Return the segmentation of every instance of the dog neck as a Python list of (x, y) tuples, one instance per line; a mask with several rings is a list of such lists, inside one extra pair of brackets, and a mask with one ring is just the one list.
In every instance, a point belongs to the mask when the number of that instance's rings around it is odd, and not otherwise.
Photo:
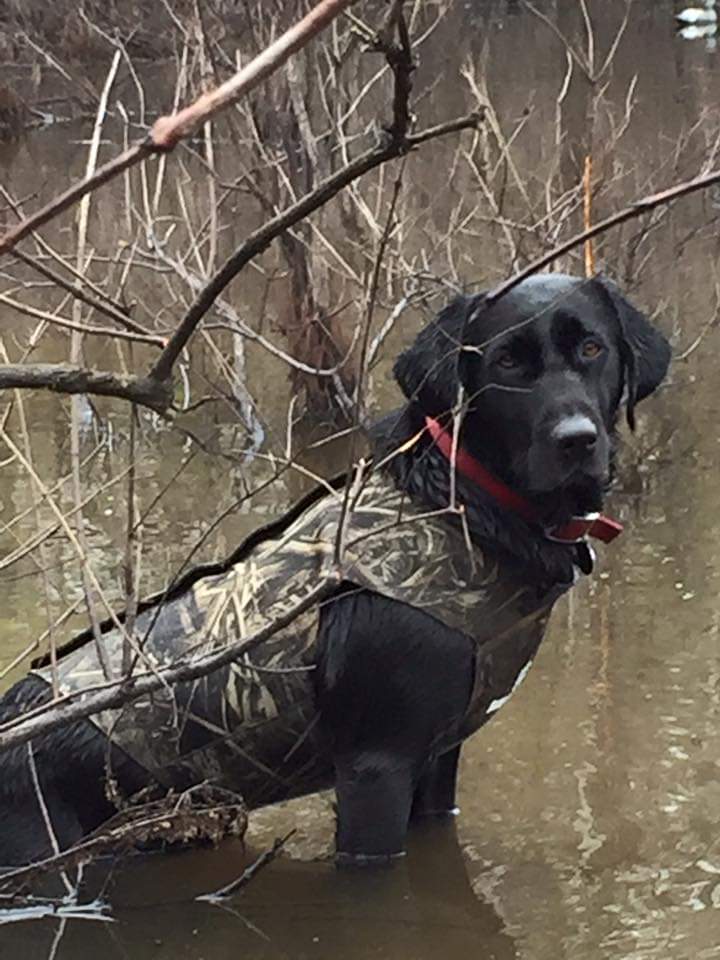
[(603, 515), (595, 513), (573, 517), (567, 523), (550, 527), (543, 527), (538, 511), (532, 503), (514, 491), (491, 473), (476, 459), (464, 449), (456, 444), (453, 434), (432, 417), (425, 417), (425, 425), (436, 446), (459, 473), (489, 494), (502, 507), (515, 513), (528, 523), (541, 526), (547, 538), (557, 543), (574, 544), (590, 537), (609, 543), (624, 530), (621, 524)]
[(433, 441), (426, 427), (424, 411), (417, 404), (410, 404), (387, 414), (371, 427), (370, 436), (374, 456), (398, 487), (430, 510), (445, 508), (454, 493), (463, 505), (463, 529), (475, 543), (492, 555), (520, 569), (541, 588), (573, 581), (577, 567), (587, 575), (592, 569), (591, 551), (585, 541), (577, 543), (557, 543), (543, 535), (542, 526), (528, 522), (517, 513), (502, 506), (491, 494), (458, 471), (453, 479), (451, 463)]

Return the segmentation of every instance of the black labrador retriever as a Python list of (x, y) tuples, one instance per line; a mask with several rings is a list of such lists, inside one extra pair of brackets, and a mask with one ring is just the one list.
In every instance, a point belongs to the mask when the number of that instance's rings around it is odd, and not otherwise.
[[(635, 404), (654, 391), (665, 375), (671, 354), (666, 339), (608, 281), (551, 274), (530, 277), (494, 303), (482, 295), (458, 298), (445, 308), (397, 360), (394, 373), (407, 399), (406, 405), (380, 422), (374, 430), (376, 487), (387, 500), (399, 497), (420, 533), (375, 555), (373, 570), (346, 576), (331, 599), (321, 605), (309, 654), (314, 718), (290, 750), (271, 742), (262, 725), (253, 728), (258, 762), (235, 780), (250, 806), (335, 785), (337, 797), (337, 849), (339, 862), (362, 863), (401, 854), (411, 817), (453, 811), (460, 741), (486, 722), (509, 697), (532, 663), (551, 604), (594, 564), (587, 536), (610, 541), (619, 528), (599, 513), (612, 473), (616, 419), (623, 399), (632, 426)], [(222, 784), (225, 763), (242, 770), (226, 748), (245, 744), (246, 724), (210, 733), (197, 685), (183, 695), (195, 713), (177, 741), (156, 730), (162, 762), (113, 739), (94, 720), (84, 719), (41, 735), (0, 755), (0, 864), (24, 863), (47, 855), (50, 843), (38, 792), (42, 795), (58, 842), (65, 848), (115, 813), (104, 784), (108, 756), (118, 791), (128, 796), (156, 778), (179, 788), (207, 778), (208, 768)], [(48, 678), (35, 672), (19, 682), (0, 701), (0, 725), (50, 698)], [(167, 605), (189, 603), (189, 588), (225, 582), (241, 558), (239, 553), (208, 576), (201, 570)], [(147, 632), (183, 633), (189, 621), (162, 614), (150, 603), (155, 618)], [(212, 749), (213, 764), (200, 770), (185, 761), (205, 749)], [(292, 762), (303, 777), (276, 776)], [(204, 616), (193, 599), (193, 630)], [(307, 525), (295, 538), (308, 543)], [(378, 561), (386, 573), (373, 580)], [(439, 543), (447, 554), (433, 557)]]

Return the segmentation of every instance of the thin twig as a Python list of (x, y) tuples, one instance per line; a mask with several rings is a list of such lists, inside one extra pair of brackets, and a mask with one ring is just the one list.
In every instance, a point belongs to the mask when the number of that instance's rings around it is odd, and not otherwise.
[[(81, 574), (84, 595), (93, 635), (93, 640), (99, 663), (106, 680), (112, 679), (110, 663), (101, 629), (95, 585), (96, 578), (92, 567), (82, 508), (82, 493), (80, 459), (80, 422), (82, 411), (80, 395), (75, 395), (71, 402), (70, 437), (70, 451), (73, 494), (76, 508), (75, 525), (75, 535), (82, 555)], [(109, 68), (98, 106), (86, 164), (86, 179), (91, 178), (97, 166), (101, 137), (106, 115), (108, 101), (121, 59), (121, 52), (116, 50)], [(85, 255), (90, 209), (91, 195), (87, 194), (80, 202), (77, 217), (77, 241), (75, 267), (78, 274), (83, 275), (86, 271)], [(82, 357), (83, 334), (78, 328), (71, 334), (70, 361), (77, 365)], [(73, 303), (73, 323), (79, 328), (82, 308), (81, 301), (76, 299)]]
[(536, 259), (487, 294), (484, 302), (488, 305), (495, 302), (527, 278), (547, 266), (560, 256), (591, 239), (604, 233), (613, 228), (682, 197), (687, 196), (720, 182), (720, 170), (716, 170), (672, 186), (662, 191), (646, 196), (596, 224), (588, 230), (584, 230), (552, 248), (549, 252)]
[[(40, 783), (36, 766), (32, 742), (26, 743), (27, 751), (27, 760), (33, 787), (50, 845), (54, 855), (59, 856), (61, 852), (55, 831), (52, 824), (47, 805)], [(70, 882), (65, 871), (61, 871), (60, 875), (68, 895), (72, 898), (76, 895), (76, 890)]]
[[(587, 154), (584, 162), (583, 185), (583, 223), (585, 231), (589, 231), (592, 226), (592, 158), (590, 154)], [(592, 239), (587, 239), (584, 244), (584, 253), (585, 275), (587, 279), (595, 275), (595, 260)]]
[[(162, 336), (126, 330), (118, 330), (108, 327), (97, 327), (70, 320), (14, 299), (5, 293), (0, 293), (0, 302), (23, 314), (42, 320), (46, 323), (88, 335), (102, 336), (132, 342), (136, 341), (149, 344), (156, 347), (164, 347), (167, 339)], [(68, 285), (72, 294), (77, 295), (77, 290)], [(83, 297), (77, 297), (77, 302), (82, 302)]]
[(263, 868), (273, 861), (279, 852), (290, 838), (297, 832), (294, 828), (281, 838), (276, 838), (272, 846), (261, 854), (254, 862), (247, 867), (239, 877), (216, 891), (210, 893), (196, 896), (196, 900), (204, 902), (217, 903), (225, 900), (247, 885)]

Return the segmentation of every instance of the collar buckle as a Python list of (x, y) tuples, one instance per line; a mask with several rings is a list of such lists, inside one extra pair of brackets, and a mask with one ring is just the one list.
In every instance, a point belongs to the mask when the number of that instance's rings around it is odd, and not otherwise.
[(584, 542), (589, 537), (596, 538), (607, 544), (611, 542), (623, 532), (623, 526), (619, 522), (598, 513), (589, 513), (582, 516), (573, 517), (569, 522), (561, 526), (546, 528), (544, 532), (547, 539), (556, 542), (570, 545)]
[(591, 535), (595, 524), (600, 518), (600, 513), (594, 512), (582, 515), (574, 516), (566, 523), (561, 526), (547, 527), (544, 530), (546, 538), (554, 542), (565, 544), (575, 544), (583, 542)]

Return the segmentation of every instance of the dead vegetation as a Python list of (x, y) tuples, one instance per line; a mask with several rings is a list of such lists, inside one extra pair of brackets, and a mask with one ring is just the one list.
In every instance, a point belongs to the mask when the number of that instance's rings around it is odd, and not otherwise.
[(0, 896), (7, 906), (20, 902), (40, 878), (48, 874), (67, 874), (74, 870), (80, 877), (85, 866), (101, 857), (128, 855), (139, 849), (158, 849), (199, 844), (218, 845), (223, 839), (243, 837), (247, 826), (247, 813), (241, 798), (206, 785), (178, 795), (171, 793), (154, 800), (142, 795), (125, 802), (116, 815), (103, 826), (102, 830), (90, 835), (75, 847), (57, 852), (46, 860), (0, 875)]

